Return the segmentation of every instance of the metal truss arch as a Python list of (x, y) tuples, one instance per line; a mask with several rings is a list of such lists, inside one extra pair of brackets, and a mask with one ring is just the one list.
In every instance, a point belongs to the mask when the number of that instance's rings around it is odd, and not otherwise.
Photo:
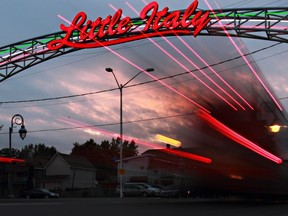
[[(288, 8), (277, 8), (248, 8), (215, 10), (210, 12), (210, 16), (211, 20), (205, 28), (200, 33), (200, 35), (213, 36), (226, 36), (266, 40), (287, 43), (288, 41)], [(63, 47), (57, 50), (49, 50), (46, 45), (51, 41), (65, 37), (65, 32), (57, 32), (55, 33), (49, 34), (8, 45), (0, 48), (0, 83), (10, 77), (15, 75), (26, 69), (45, 61), (79, 50), (79, 49), (68, 47)], [(141, 26), (146, 25), (146, 20), (141, 20), (138, 18), (130, 19), (134, 27), (126, 33), (126, 37), (139, 34), (141, 31)], [(112, 37), (106, 37), (99, 42), (103, 43), (115, 40), (124, 35), (115, 35)], [(73, 43), (79, 41), (79, 33), (75, 32), (70, 39)], [(175, 36), (175, 32), (171, 31), (171, 34), (165, 34), (165, 36)], [(189, 29), (192, 36), (194, 31), (194, 27)], [(159, 34), (155, 34), (155, 37), (161, 37), (161, 28)], [(189, 18), (193, 19), (193, 15)]]

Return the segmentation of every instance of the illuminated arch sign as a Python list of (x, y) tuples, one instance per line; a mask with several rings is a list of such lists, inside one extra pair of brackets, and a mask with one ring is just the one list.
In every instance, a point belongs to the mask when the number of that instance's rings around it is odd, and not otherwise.
[[(110, 15), (103, 19), (99, 17), (93, 21), (87, 19), (87, 15), (83, 12), (79, 12), (68, 26), (61, 24), (60, 27), (66, 34), (63, 38), (54, 40), (48, 43), (48, 49), (53, 50), (57, 50), (63, 47), (84, 48), (94, 48), (104, 46), (108, 46), (155, 36), (177, 34), (186, 35), (191, 34), (191, 28), (193, 28), (195, 37), (200, 33), (203, 28), (205, 28), (211, 19), (209, 18), (210, 12), (208, 11), (204, 12), (200, 10), (197, 10), (198, 5), (198, 1), (196, 0), (185, 10), (169, 12), (168, 6), (161, 10), (159, 10), (159, 6), (157, 2), (152, 2), (144, 7), (140, 14), (140, 18), (144, 24), (136, 27), (134, 23), (132, 23), (130, 17), (126, 17), (122, 18), (122, 10), (119, 8), (113, 16)], [(130, 37), (125, 37), (125, 33), (132, 31), (136, 33), (129, 36)], [(116, 35), (118, 39), (110, 40), (106, 40), (108, 37), (111, 38), (115, 37)]]

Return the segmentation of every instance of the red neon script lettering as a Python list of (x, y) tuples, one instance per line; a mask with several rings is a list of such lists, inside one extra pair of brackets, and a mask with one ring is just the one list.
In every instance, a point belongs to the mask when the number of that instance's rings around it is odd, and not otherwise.
[[(172, 32), (183, 35), (191, 34), (191, 30), (187, 29), (194, 26), (194, 36), (196, 37), (200, 32), (208, 23), (211, 19), (209, 17), (210, 12), (208, 10), (204, 13), (201, 11), (196, 11), (198, 4), (198, 0), (195, 0), (184, 12), (178, 11), (169, 12), (169, 8), (167, 7), (160, 11), (158, 11), (159, 6), (157, 2), (152, 2), (145, 7), (140, 14), (140, 18), (144, 20), (147, 19), (143, 30), (128, 37), (123, 37), (111, 40), (100, 40), (102, 39), (116, 35), (122, 35), (128, 32), (133, 25), (129, 16), (121, 19), (122, 11), (120, 8), (113, 16), (109, 15), (104, 20), (100, 17), (93, 21), (87, 19), (86, 13), (80, 12), (76, 15), (70, 25), (71, 26), (60, 25), (60, 29), (66, 32), (64, 38), (56, 39), (48, 43), (47, 48), (51, 50), (57, 50), (63, 47), (86, 48), (92, 48), (117, 44), (142, 39), (144, 38), (157, 36), (157, 32), (161, 30), (161, 35), (171, 35)], [(147, 14), (151, 12), (150, 16)]]
[[(64, 45), (68, 46), (81, 48), (85, 48), (85, 44), (82, 43), (89, 41), (89, 42), (96, 42), (98, 45), (92, 47), (95, 47), (101, 46), (97, 40), (101, 39), (106, 36), (112, 36), (116, 34), (120, 35), (126, 33), (130, 29), (131, 25), (129, 25), (131, 22), (131, 18), (127, 17), (121, 20), (122, 11), (123, 10), (119, 9), (112, 18), (110, 15), (103, 19), (100, 17), (94, 21), (88, 20), (86, 23), (87, 15), (83, 12), (79, 12), (75, 17), (70, 25), (71, 26), (65, 26), (61, 23), (60, 27), (66, 34), (64, 38), (54, 40), (47, 44), (48, 49), (52, 50), (56, 50), (64, 46)], [(79, 45), (69, 40), (73, 38), (73, 32), (79, 32), (79, 40), (80, 38)], [(78, 46), (81, 44), (83, 46)]]
[[(198, 6), (198, 2), (199, 1), (195, 0), (187, 9), (183, 14), (182, 19), (180, 11), (175, 11), (167, 15), (169, 10), (166, 6), (162, 11), (158, 11), (158, 4), (155, 2), (148, 4), (142, 11), (140, 15), (141, 20), (149, 16), (146, 14), (150, 11), (152, 11), (151, 15), (148, 19), (144, 31), (148, 31), (150, 28), (156, 31), (160, 30), (160, 28), (164, 27), (168, 29), (183, 28), (185, 29), (191, 26), (191, 25), (195, 27), (194, 34), (195, 38), (199, 34), (202, 29), (208, 24), (211, 19), (209, 17), (210, 12), (208, 11), (203, 14), (203, 11), (198, 11), (190, 21), (188, 21), (194, 12), (195, 13)], [(163, 21), (160, 23), (161, 19)]]

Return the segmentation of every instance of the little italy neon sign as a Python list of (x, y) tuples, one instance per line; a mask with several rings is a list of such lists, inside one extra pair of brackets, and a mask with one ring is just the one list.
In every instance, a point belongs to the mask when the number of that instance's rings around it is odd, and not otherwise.
[[(87, 20), (87, 15), (83, 12), (78, 13), (70, 24), (70, 26), (60, 25), (61, 30), (66, 33), (63, 38), (50, 41), (47, 46), (49, 50), (56, 50), (63, 47), (84, 48), (93, 48), (118, 44), (126, 42), (133, 41), (150, 37), (181, 34), (182, 35), (187, 35), (191, 34), (191, 30), (188, 28), (193, 28), (194, 32), (193, 34), (195, 38), (207, 25), (211, 19), (209, 18), (210, 12), (196, 11), (198, 6), (198, 1), (196, 0), (184, 11), (176, 10), (178, 11), (169, 12), (169, 8), (165, 7), (163, 10), (159, 11), (159, 6), (157, 2), (152, 2), (144, 7), (140, 14), (140, 18), (145, 21), (143, 26), (141, 26), (141, 30), (136, 31), (135, 30), (135, 24), (133, 24), (130, 17), (125, 17), (121, 20), (122, 14), (122, 10), (119, 8), (113, 16), (110, 15), (103, 19), (99, 16), (95, 21)], [(124, 37), (129, 31), (135, 31), (137, 33)], [(75, 40), (75, 35), (77, 35), (77, 40)], [(152, 14), (149, 17), (148, 13)]]

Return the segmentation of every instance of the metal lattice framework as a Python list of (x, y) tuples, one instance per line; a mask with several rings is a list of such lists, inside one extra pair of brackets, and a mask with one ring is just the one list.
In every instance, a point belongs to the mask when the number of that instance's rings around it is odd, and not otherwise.
[[(230, 9), (216, 10), (210, 13), (211, 20), (205, 28), (201, 31), (200, 35), (223, 36), (239, 37), (274, 41), (286, 43), (288, 42), (288, 7), (284, 8), (257, 8), (235, 9)], [(65, 37), (65, 32), (58, 32), (49, 34), (19, 42), (6, 46), (0, 48), (0, 82), (24, 70), (40, 63), (59, 56), (79, 50), (71, 47), (65, 47), (52, 51), (47, 48), (48, 43), (53, 40)], [(131, 19), (131, 22), (134, 27), (126, 33), (126, 37), (137, 34), (141, 31), (141, 27), (146, 24), (146, 20), (140, 20), (139, 18)], [(69, 40), (77, 42), (79, 40), (79, 32), (75, 32)], [(101, 42), (115, 40), (121, 36), (114, 35), (116, 36), (103, 38)], [(192, 36), (194, 29), (194, 27), (189, 29)], [(172, 37), (174, 35), (172, 31), (171, 33)], [(193, 15), (189, 18), (193, 19)]]

